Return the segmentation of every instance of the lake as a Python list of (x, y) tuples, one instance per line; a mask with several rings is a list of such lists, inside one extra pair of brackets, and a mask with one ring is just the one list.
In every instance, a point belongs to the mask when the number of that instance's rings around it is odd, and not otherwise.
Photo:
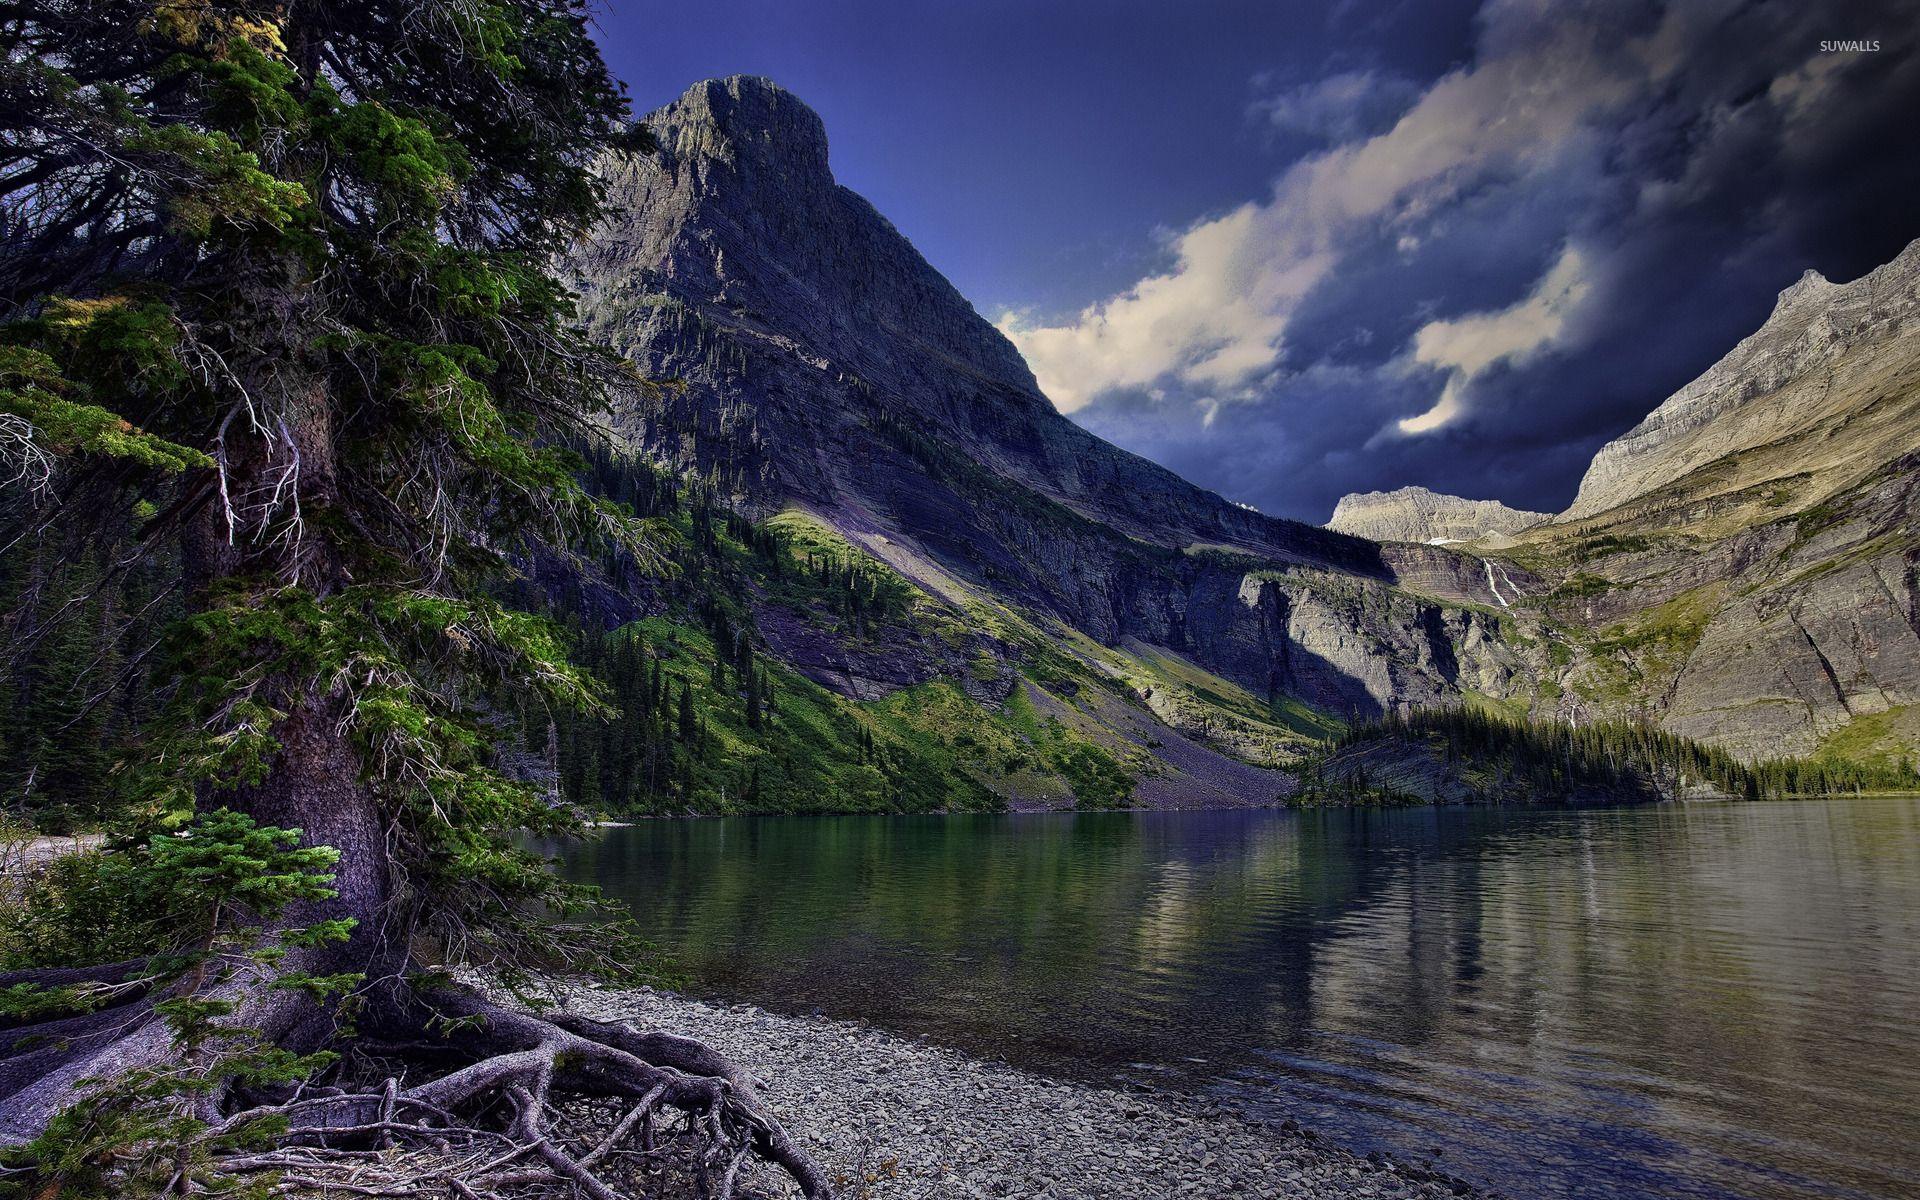
[(687, 991), (784, 1010), (852, 1017), (1047, 1072), (1205, 1093), (1272, 1120), (1292, 1118), (1354, 1148), (1387, 1150), (1502, 1189), (1520, 1196), (1920, 1197), (1920, 802), (1906, 797), (1584, 810), (1447, 809), (719, 819), (647, 822), (559, 848), (566, 872), (629, 904), (644, 930), (673, 955)]

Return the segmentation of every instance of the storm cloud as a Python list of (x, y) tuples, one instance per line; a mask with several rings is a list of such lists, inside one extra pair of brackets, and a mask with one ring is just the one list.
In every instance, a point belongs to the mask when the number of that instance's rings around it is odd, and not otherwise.
[[(1470, 53), (1460, 65), (1424, 82), (1352, 63), (1317, 78), (1259, 78), (1246, 120), (1303, 144), (1262, 195), (1165, 236), (1159, 266), (1125, 288), (1065, 314), (1004, 313), (999, 320), (1054, 403), (1093, 430), (1229, 496), (1279, 514), (1323, 521), (1340, 493), (1412, 484), (1552, 511), (1569, 502), (1588, 457), (1764, 320), (1775, 293), (1810, 267), (1847, 279), (1890, 257), (1920, 230), (1911, 199), (1920, 183), (1920, 67), (1912, 6), (1700, 3), (1488, 1), (1477, 13)], [(1825, 53), (1821, 41), (1879, 38), (1880, 52)]]

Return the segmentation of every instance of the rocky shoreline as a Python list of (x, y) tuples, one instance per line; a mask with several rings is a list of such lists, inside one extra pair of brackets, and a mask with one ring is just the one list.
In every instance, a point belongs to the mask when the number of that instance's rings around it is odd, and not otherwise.
[[(1205, 1101), (1059, 1081), (877, 1030), (857, 1022), (779, 1015), (754, 1006), (713, 1004), (650, 989), (613, 990), (584, 985), (564, 989), (563, 1005), (573, 1012), (701, 1038), (764, 1081), (763, 1094), (794, 1136), (840, 1181), (842, 1196), (854, 1200), (1015, 1197), (1054, 1200), (1120, 1200), (1171, 1197), (1262, 1197), (1422, 1200), (1491, 1194), (1425, 1166), (1348, 1153), (1293, 1125), (1269, 1126)], [(749, 1194), (765, 1197), (798, 1195), (782, 1175), (761, 1166)]]

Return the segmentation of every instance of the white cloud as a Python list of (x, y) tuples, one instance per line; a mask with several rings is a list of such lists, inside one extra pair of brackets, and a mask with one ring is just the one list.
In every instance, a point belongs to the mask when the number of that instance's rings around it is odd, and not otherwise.
[[(1622, 42), (1605, 3), (1573, 14), (1543, 5), (1495, 0), (1483, 10), (1476, 61), (1437, 80), (1388, 130), (1298, 161), (1275, 182), (1270, 197), (1192, 226), (1172, 241), (1173, 266), (1056, 324), (1040, 324), (1009, 313), (999, 323), (1033, 368), (1043, 390), (1063, 412), (1079, 409), (1105, 392), (1176, 382), (1220, 402), (1250, 394), (1284, 359), (1287, 327), (1300, 302), (1338, 266), (1346, 253), (1377, 238), (1415, 248), (1424, 222), (1486, 181), (1548, 174), (1570, 154), (1598, 157), (1605, 141), (1597, 117), (1650, 91), (1679, 64), (1671, 18), (1641, 40)], [(1337, 76), (1328, 82), (1336, 94), (1359, 85)]]
[(1042, 389), (1062, 411), (1074, 411), (1104, 391), (1120, 387), (1144, 387), (1168, 375), (1199, 387), (1229, 390), (1242, 386), (1273, 364), (1272, 347), (1284, 329), (1284, 316), (1325, 269), (1308, 254), (1286, 263), (1248, 252), (1266, 237), (1258, 226), (1267, 216), (1259, 206), (1245, 205), (1229, 214), (1194, 227), (1173, 240), (1174, 270), (1142, 280), (1129, 291), (1083, 310), (1072, 322), (1056, 326), (1031, 326), (1014, 313), (1002, 316), (998, 327), (1013, 339), (1035, 371)]
[(1400, 113), (1419, 96), (1419, 87), (1408, 79), (1371, 70), (1342, 72), (1286, 89), (1253, 102), (1248, 115), (1277, 132), (1307, 135), (1333, 142), (1351, 141), (1371, 134)]
[(1463, 411), (1461, 396), (1462, 385), (1459, 376), (1448, 379), (1438, 400), (1427, 411), (1416, 416), (1402, 419), (1395, 424), (1402, 434), (1414, 435), (1431, 431), (1450, 423)]
[(1584, 255), (1574, 246), (1567, 246), (1526, 297), (1503, 309), (1426, 323), (1414, 334), (1412, 360), (1421, 366), (1447, 371), (1447, 379), (1439, 398), (1428, 411), (1396, 422), (1403, 434), (1422, 434), (1447, 425), (1464, 411), (1464, 390), (1473, 379), (1496, 365), (1519, 363), (1569, 340), (1573, 320), (1594, 290)]

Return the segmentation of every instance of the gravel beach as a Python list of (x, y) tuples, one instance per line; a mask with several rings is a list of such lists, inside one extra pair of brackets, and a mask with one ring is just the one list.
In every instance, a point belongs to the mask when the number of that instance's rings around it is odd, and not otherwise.
[[(879, 1031), (859, 1023), (773, 1014), (756, 1007), (712, 1004), (653, 990), (600, 990), (570, 989), (564, 1004), (574, 1012), (702, 1038), (764, 1081), (764, 1096), (789, 1129), (839, 1181), (843, 1195), (854, 1198), (1044, 1197), (1053, 1200), (1183, 1197), (1408, 1198), (1491, 1196), (1423, 1166), (1347, 1154), (1304, 1130), (1260, 1124), (1201, 1101), (1059, 1081)], [(797, 1195), (776, 1172), (762, 1166), (753, 1182), (755, 1195)]]

